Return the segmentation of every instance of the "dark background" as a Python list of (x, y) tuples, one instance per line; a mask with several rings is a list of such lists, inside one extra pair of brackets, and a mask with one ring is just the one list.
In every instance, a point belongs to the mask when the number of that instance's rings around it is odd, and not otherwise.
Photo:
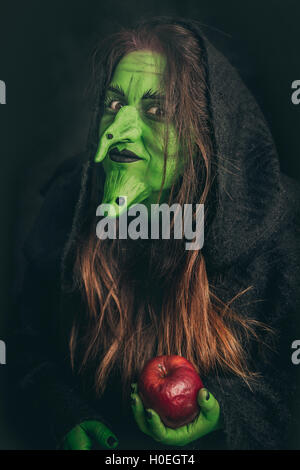
[[(87, 56), (96, 34), (104, 35), (119, 25), (127, 25), (141, 17), (156, 15), (176, 15), (199, 20), (204, 24), (206, 33), (216, 46), (228, 55), (232, 63), (238, 67), (246, 83), (256, 96), (269, 122), (279, 152), (282, 171), (300, 181), (299, 137), (300, 131), (300, 105), (296, 106), (291, 103), (291, 82), (300, 78), (299, 46), (300, 42), (300, 0), (254, 0), (247, 2), (236, 0), (189, 0), (173, 1), (161, 0), (93, 1), (13, 1), (9, 3), (2, 0), (0, 4), (0, 79), (7, 83), (7, 104), (0, 106), (0, 155), (1, 161), (0, 204), (1, 216), (0, 249), (0, 339), (5, 340), (15, 325), (16, 311), (14, 293), (19, 284), (20, 247), (40, 206), (41, 200), (38, 191), (60, 161), (84, 149), (89, 116), (85, 101), (85, 89), (89, 73)], [(24, 436), (19, 433), (10, 417), (10, 410), (14, 405), (6, 394), (5, 375), (9, 367), (9, 342), (7, 342), (7, 364), (0, 367), (0, 449), (25, 449), (29, 445)], [(291, 437), (291, 447), (300, 449), (300, 425)]]

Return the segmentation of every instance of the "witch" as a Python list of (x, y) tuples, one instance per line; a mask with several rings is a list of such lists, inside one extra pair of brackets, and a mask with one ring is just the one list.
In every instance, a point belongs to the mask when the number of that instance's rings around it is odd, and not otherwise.
[[(51, 431), (58, 448), (71, 449), (113, 448), (124, 449), (216, 448), (239, 449), (273, 449), (285, 447), (292, 424), (291, 410), (295, 369), (291, 360), (291, 345), (297, 334), (296, 312), (299, 305), (299, 245), (297, 241), (299, 188), (296, 182), (281, 173), (277, 153), (267, 124), (255, 100), (228, 61), (208, 41), (197, 22), (170, 18), (155, 18), (141, 22), (133, 29), (124, 29), (106, 38), (95, 51), (93, 73), (93, 112), (86, 152), (63, 163), (44, 189), (45, 202), (25, 246), (27, 265), (21, 299), (23, 326), (18, 337), (19, 374), (23, 400), (34, 405), (41, 422), (38, 433)], [(186, 250), (185, 239), (103, 239), (96, 234), (98, 204), (107, 204), (118, 222), (126, 211), (140, 203), (149, 209), (153, 204), (203, 204), (205, 239), (202, 249)], [(199, 414), (192, 423), (175, 429), (167, 428), (156, 411), (144, 407), (137, 386), (139, 375), (147, 360), (160, 355), (180, 355), (193, 364), (206, 386), (198, 392)]]

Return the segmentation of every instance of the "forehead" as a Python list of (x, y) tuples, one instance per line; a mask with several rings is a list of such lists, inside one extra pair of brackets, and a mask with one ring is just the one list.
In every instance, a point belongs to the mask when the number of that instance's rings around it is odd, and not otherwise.
[(157, 88), (161, 87), (162, 77), (165, 66), (165, 59), (163, 55), (150, 51), (135, 51), (128, 54), (122, 58), (116, 68), (112, 79), (112, 83), (121, 85), (125, 92), (128, 92), (133, 84), (135, 89), (137, 86), (144, 87), (153, 87)]

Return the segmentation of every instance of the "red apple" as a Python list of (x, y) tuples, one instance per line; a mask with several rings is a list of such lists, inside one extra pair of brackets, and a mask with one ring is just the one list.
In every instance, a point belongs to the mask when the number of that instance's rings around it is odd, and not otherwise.
[(156, 357), (148, 361), (144, 367), (138, 381), (138, 393), (141, 398), (145, 408), (150, 408), (156, 411), (165, 425), (174, 429), (187, 424), (193, 421), (199, 413), (200, 409), (197, 400), (198, 391), (203, 388), (203, 384), (196, 370), (192, 364), (182, 356), (174, 355), (165, 355)]

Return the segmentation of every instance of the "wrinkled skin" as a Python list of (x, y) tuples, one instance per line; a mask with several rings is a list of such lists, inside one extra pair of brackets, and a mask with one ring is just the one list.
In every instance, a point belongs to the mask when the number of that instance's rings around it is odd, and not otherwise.
[[(113, 204), (117, 216), (126, 211), (126, 206), (120, 206), (116, 201), (118, 197), (127, 196), (127, 208), (136, 203), (142, 203), (146, 205), (157, 202), (157, 198), (163, 179), (164, 157), (164, 138), (167, 129), (162, 102), (163, 93), (162, 82), (165, 60), (162, 55), (148, 51), (134, 51), (123, 57), (116, 68), (106, 95), (104, 112), (100, 125), (100, 139), (94, 162), (102, 162), (106, 176), (103, 203)], [(182, 172), (182, 163), (177, 165), (176, 155), (179, 148), (174, 125), (170, 124), (168, 128), (166, 177), (163, 186), (163, 193), (160, 202), (164, 202), (167, 196), (169, 188)], [(128, 150), (139, 156), (141, 160), (128, 163), (111, 161), (109, 152), (115, 148), (119, 151)]]

